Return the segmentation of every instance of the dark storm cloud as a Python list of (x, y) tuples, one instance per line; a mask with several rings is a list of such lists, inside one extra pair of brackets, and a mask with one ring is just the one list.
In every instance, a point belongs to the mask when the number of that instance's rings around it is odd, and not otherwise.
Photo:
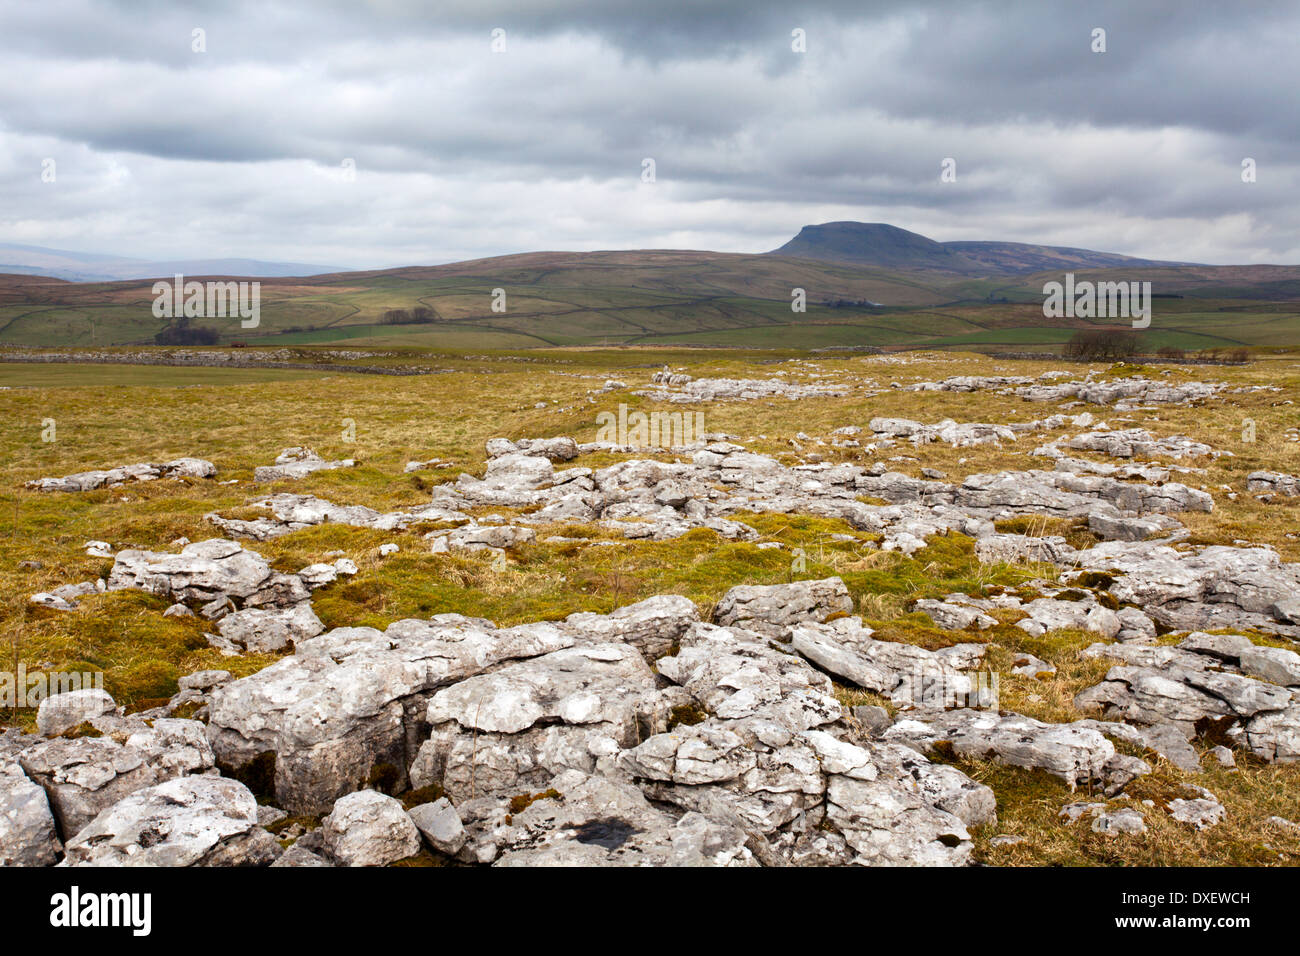
[[(1300, 181), (1294, 103), (1300, 68), (1292, 51), (1300, 17), (1294, 4), (1259, 2), (1240, 9), (1173, 4), (744, 2), (563, 0), (548, 3), (458, 2), (175, 3), (70, 1), (6, 6), (0, 13), (0, 239), (142, 254), (244, 255), (372, 266), (550, 248), (692, 246), (756, 252), (777, 245), (806, 222), (846, 218), (890, 221), (941, 238), (999, 238), (1081, 245), (1159, 257), (1213, 261), (1296, 261), (1300, 253)], [(939, 183), (939, 163), (947, 156), (957, 161), (957, 183)], [(1259, 182), (1240, 182), (1244, 157), (1258, 160)], [(56, 184), (38, 178), (45, 157), (59, 161)], [(645, 157), (657, 163), (657, 183), (639, 181)], [(806, 31), (807, 53), (791, 51), (791, 30)], [(506, 53), (491, 52), (491, 31), (505, 29)], [(1097, 27), (1106, 30), (1106, 53), (1089, 49)], [(203, 29), (206, 53), (191, 50), (193, 30)], [(345, 159), (357, 165), (354, 182), (341, 173)]]

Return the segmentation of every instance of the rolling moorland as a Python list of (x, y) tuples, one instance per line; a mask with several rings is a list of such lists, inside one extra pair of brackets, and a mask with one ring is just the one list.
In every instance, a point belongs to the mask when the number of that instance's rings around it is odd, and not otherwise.
[[(212, 320), (223, 341), (275, 346), (333, 344), (391, 348), (524, 349), (582, 345), (689, 346), (808, 349), (855, 346), (1054, 351), (1089, 322), (1082, 319), (1047, 319), (1042, 315), (1043, 285), (1072, 270), (1080, 281), (1151, 281), (1154, 297), (1152, 326), (1141, 333), (1142, 350), (1264, 348), (1292, 345), (1300, 335), (1300, 266), (1212, 266), (1159, 262), (1075, 249), (992, 242), (941, 243), (881, 224), (834, 223), (807, 227), (778, 251), (755, 255), (673, 250), (527, 253), (442, 265), (261, 280), (261, 321), (256, 329), (240, 329), (236, 320)], [(75, 283), (44, 276), (3, 274), (0, 278), (0, 347), (148, 345), (167, 322), (152, 316), (151, 281)], [(421, 324), (385, 324), (386, 312), (429, 309)], [(793, 288), (806, 289), (807, 312), (791, 312)], [(492, 310), (492, 291), (506, 291), (505, 312)]]
[[(223, 331), (218, 347), (158, 348), (148, 282), (72, 283), (30, 274), (0, 280), (0, 633), (0, 677), (99, 676), (103, 689), (0, 705), (0, 865), (737, 865), (1300, 865), (1300, 441), (1297, 267), (1155, 263), (1080, 250), (998, 243), (939, 243), (885, 226), (829, 223), (763, 256), (683, 252), (536, 253), (445, 266), (262, 280), (262, 327)], [(1045, 324), (1040, 283), (1063, 272), (1155, 283), (1155, 314), (1144, 345), (1249, 351), (1232, 364), (1101, 363), (980, 354), (1054, 350), (1087, 323)], [(429, 308), (429, 323), (387, 325), (386, 311)], [(789, 287), (808, 289), (808, 314), (789, 313)], [(504, 314), (487, 307), (498, 286), (510, 297)]]

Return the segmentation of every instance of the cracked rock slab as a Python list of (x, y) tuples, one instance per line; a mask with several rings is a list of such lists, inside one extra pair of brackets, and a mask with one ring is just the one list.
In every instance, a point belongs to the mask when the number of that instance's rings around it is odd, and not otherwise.
[(714, 617), (716, 623), (723, 626), (735, 626), (778, 636), (791, 626), (803, 622), (822, 622), (831, 616), (852, 613), (853, 602), (842, 580), (838, 576), (824, 579), (769, 586), (737, 586), (729, 590), (718, 603)]
[(210, 775), (181, 777), (133, 793), (101, 812), (66, 844), (66, 862), (71, 866), (185, 866), (201, 864), (208, 855), (220, 851), (223, 844), (250, 833), (257, 825), (257, 803), (251, 792), (237, 781)]
[(908, 743), (927, 749), (943, 744), (959, 755), (991, 760), (1026, 769), (1041, 769), (1064, 780), (1073, 787), (1094, 780), (1103, 781), (1108, 789), (1116, 790), (1150, 769), (1144, 762), (1118, 754), (1111, 742), (1094, 728), (1069, 724), (1049, 724), (1016, 714), (965, 709), (901, 719), (883, 734), (884, 739)]

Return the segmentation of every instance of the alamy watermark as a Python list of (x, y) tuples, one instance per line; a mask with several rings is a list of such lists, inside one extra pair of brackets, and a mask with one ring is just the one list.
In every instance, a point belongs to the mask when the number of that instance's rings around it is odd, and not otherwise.
[(1066, 273), (1064, 283), (1053, 281), (1045, 283), (1042, 290), (1044, 295), (1043, 314), (1045, 318), (1131, 318), (1133, 328), (1142, 329), (1150, 326), (1152, 310), (1151, 281), (1133, 282), (1112, 281), (1094, 282), (1087, 280), (1075, 281), (1074, 273)]
[[(103, 672), (28, 672), (24, 663), (19, 663), (16, 671), (0, 671), (0, 709), (36, 709), (47, 698), (71, 692), (92, 689), (103, 690)], [(80, 702), (80, 698), (69, 698), (69, 704)]]
[(183, 274), (176, 274), (173, 281), (161, 280), (154, 283), (151, 291), (154, 295), (153, 314), (156, 318), (241, 318), (240, 327), (247, 329), (256, 328), (260, 323), (260, 281), (186, 281)]
[(57, 928), (129, 928), (135, 937), (145, 937), (151, 934), (152, 894), (147, 892), (108, 892), (82, 891), (78, 885), (72, 885), (66, 893), (56, 893), (50, 897), (50, 926)]
[(616, 445), (649, 448), (683, 446), (701, 440), (705, 429), (703, 412), (628, 411), (627, 403), (619, 403), (617, 414), (609, 411), (598, 413), (596, 441), (612, 443)]

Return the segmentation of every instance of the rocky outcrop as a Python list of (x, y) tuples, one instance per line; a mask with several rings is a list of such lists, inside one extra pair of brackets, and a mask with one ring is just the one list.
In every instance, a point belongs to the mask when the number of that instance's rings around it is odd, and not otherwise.
[(254, 472), (254, 480), (258, 482), (267, 482), (279, 480), (297, 480), (317, 471), (356, 467), (357, 462), (352, 459), (328, 461), (309, 448), (298, 446), (284, 449), (276, 458), (272, 466), (258, 466)]
[[(1077, 516), (1099, 513), (1116, 516), (1212, 510), (1210, 495), (1171, 481), (1155, 485), (1061, 471), (1004, 472), (969, 476), (958, 484), (913, 478), (879, 468), (868, 471), (856, 465), (817, 463), (790, 466), (727, 441), (700, 441), (690, 451), (689, 463), (631, 459), (597, 470), (579, 467), (556, 470), (549, 454), (563, 461), (571, 449), (567, 439), (494, 439), (483, 478), (461, 473), (455, 481), (433, 487), (429, 504), (385, 515), (366, 508), (340, 506), (305, 496), (277, 495), (254, 503), (270, 512), (266, 518), (234, 519), (211, 514), (207, 518), (232, 535), (264, 539), (328, 521), (382, 529), (403, 528), (416, 521), (459, 523), (461, 528), (436, 532), (436, 548), (502, 547), (485, 539), (508, 537), (507, 547), (522, 542), (520, 527), (557, 523), (595, 523), (626, 538), (660, 540), (675, 538), (697, 528), (708, 528), (729, 539), (755, 540), (758, 532), (731, 517), (742, 512), (811, 514), (843, 520), (855, 528), (882, 535), (881, 548), (912, 553), (922, 548), (927, 537), (950, 529), (974, 536), (992, 535), (994, 520), (1025, 514)], [(509, 525), (473, 522), (468, 513), (483, 507), (507, 507), (525, 511)], [(864, 496), (883, 498), (885, 505), (863, 503)]]
[(486, 443), (486, 451), (489, 459), (500, 457), (509, 454), (519, 454), (544, 457), (554, 462), (569, 461), (579, 456), (579, 446), (573, 438), (563, 436), (551, 438), (526, 438), (513, 441), (502, 438), (493, 438)]
[(210, 478), (218, 472), (211, 462), (201, 459), (184, 457), (157, 464), (143, 463), (119, 466), (111, 469), (82, 472), (58, 478), (42, 478), (27, 482), (25, 487), (42, 492), (83, 492), (105, 487), (115, 487), (131, 481), (149, 481), (165, 478)]
[(860, 687), (884, 695), (899, 708), (965, 706), (986, 706), (996, 701), (983, 701), (983, 694), (992, 694), (993, 688), (981, 688), (964, 671), (978, 666), (984, 655), (985, 645), (961, 644), (934, 651), (901, 642), (875, 640), (871, 629), (862, 625), (860, 618), (840, 618), (829, 624), (810, 623), (794, 626), (789, 631), (790, 647), (823, 670)]
[(196, 721), (165, 718), (151, 721), (107, 716), (89, 719), (93, 735), (56, 738), (21, 750), (15, 757), (26, 776), (43, 787), (63, 835), (77, 834), (94, 817), (136, 791), (181, 776), (206, 772), (214, 766), (213, 754), (206, 739), (204, 726)]
[(784, 585), (766, 586), (738, 586), (729, 590), (716, 605), (714, 621), (722, 626), (734, 626), (776, 635), (782, 634), (793, 625), (805, 622), (822, 622), (832, 617), (848, 614), (853, 610), (853, 602), (842, 580), (837, 577), (818, 580), (802, 581)]
[(1173, 727), (1187, 739), (1213, 731), (1236, 741), (1267, 761), (1286, 762), (1300, 761), (1300, 655), (1283, 649), (1256, 645), (1244, 636), (1193, 633), (1176, 646), (1094, 645), (1083, 651), (1084, 656), (1120, 661), (1100, 683), (1076, 695), (1075, 707), (1141, 725)]
[(1064, 442), (1065, 447), (1074, 450), (1088, 450), (1120, 458), (1138, 458), (1147, 459), (1161, 457), (1180, 459), (1186, 457), (1200, 457), (1215, 454), (1210, 446), (1180, 435), (1157, 438), (1144, 429), (1127, 429), (1114, 431), (1097, 431), (1080, 434)]
[(379, 530), (402, 530), (417, 522), (460, 523), (471, 521), (470, 516), (461, 512), (435, 505), (423, 505), (407, 510), (383, 513), (361, 506), (340, 506), (313, 496), (281, 493), (250, 502), (249, 507), (267, 510), (268, 516), (251, 519), (230, 519), (214, 513), (205, 515), (205, 519), (233, 536), (261, 540), (266, 540), (296, 531), (323, 524), (339, 524)]
[(1186, 404), (1211, 398), (1228, 388), (1226, 384), (1194, 381), (1181, 383), (1175, 383), (1146, 379), (1139, 376), (1095, 381), (1087, 380), (1050, 384), (1026, 385), (1015, 389), (1015, 395), (1030, 401), (1061, 401), (1073, 399), (1100, 405), (1115, 405), (1120, 409), (1142, 404)]
[(233, 600), (250, 607), (285, 606), (309, 598), (310, 592), (305, 583), (296, 576), (275, 572), (261, 555), (244, 549), (237, 543), (222, 539), (211, 539), (203, 542), (186, 545), (179, 554), (130, 550), (119, 551), (107, 582), (107, 590), (132, 589), (145, 590), (174, 602), (197, 605), (207, 605), (215, 601)]
[(666, 369), (653, 376), (652, 381), (658, 388), (637, 390), (632, 394), (675, 404), (692, 404), (714, 401), (750, 401), (767, 398), (779, 398), (794, 400), (810, 397), (836, 397), (848, 394), (848, 386), (833, 384), (788, 382), (780, 378), (760, 379), (694, 378), (685, 374), (671, 372)]
[(282, 650), (321, 633), (325, 628), (312, 609), (309, 602), (304, 601), (285, 608), (247, 608), (227, 614), (218, 623), (220, 641), (210, 641), (220, 648), (236, 653), (269, 653)]
[(754, 866), (756, 862), (743, 829), (695, 812), (674, 815), (649, 802), (639, 788), (617, 779), (570, 770), (552, 779), (544, 790), (515, 797), (482, 797), (462, 802), (457, 809), (464, 818), (464, 837), (458, 856), (467, 862), (492, 863), (502, 866)]
[(1012, 713), (959, 709), (940, 713), (919, 714), (899, 720), (884, 733), (884, 739), (905, 742), (927, 750), (942, 745), (958, 755), (986, 759), (1026, 769), (1041, 769), (1066, 781), (1072, 787), (1098, 780), (1112, 793), (1151, 768), (1142, 761), (1117, 753), (1112, 743), (1090, 725), (1050, 724)]
[(102, 811), (66, 844), (66, 863), (72, 866), (163, 866), (170, 867), (200, 865), (234, 841), (251, 833), (257, 826), (257, 803), (252, 793), (237, 781), (206, 775), (179, 778), (137, 791)]
[[(1179, 550), (1169, 544), (1113, 541), (1075, 553), (1074, 566), (1112, 578), (1106, 589), (1117, 601), (1137, 607), (1158, 623), (1171, 630), (1201, 630), (1223, 628), (1253, 628), (1300, 638), (1300, 605), (1294, 597), (1300, 590), (1300, 571), (1295, 564), (1284, 564), (1272, 548), (1215, 546)], [(1067, 581), (1080, 576), (1067, 574)]]
[(1300, 479), (1293, 475), (1282, 473), (1266, 471), (1255, 471), (1247, 475), (1247, 490), (1251, 492), (1290, 497), (1300, 496)]
[(46, 866), (55, 864), (62, 850), (55, 823), (45, 791), (28, 777), (19, 765), (4, 754), (0, 754), (0, 866)]
[(45, 737), (58, 736), (94, 718), (117, 713), (117, 705), (111, 696), (101, 688), (89, 688), (52, 695), (43, 699), (38, 706), (36, 725), (38, 733)]
[(329, 814), (322, 820), (321, 831), (324, 849), (339, 865), (357, 867), (385, 866), (419, 853), (421, 845), (419, 833), (414, 823), (397, 800), (372, 790), (363, 790), (345, 796), (338, 800)]
[(364, 785), (372, 776), (387, 774), (401, 785), (422, 741), (428, 699), (438, 690), (507, 661), (538, 656), (572, 646), (579, 640), (575, 630), (552, 624), (532, 624), (497, 630), (490, 622), (443, 614), (430, 620), (399, 620), (382, 632), (371, 628), (339, 628), (298, 644), (293, 654), (250, 676), (215, 687), (210, 696), (208, 734), (218, 760), (230, 768), (264, 767), (279, 805), (298, 814), (327, 812), (335, 799)]
[(410, 769), (412, 786), (418, 788), (437, 782), (456, 803), (480, 793), (502, 793), (542, 787), (551, 777), (570, 769), (590, 773), (637, 740), (641, 729), (667, 726), (669, 703), (658, 693), (655, 676), (637, 650), (622, 644), (586, 644), (553, 652), (462, 681), (433, 695), (425, 715), (430, 731)]

